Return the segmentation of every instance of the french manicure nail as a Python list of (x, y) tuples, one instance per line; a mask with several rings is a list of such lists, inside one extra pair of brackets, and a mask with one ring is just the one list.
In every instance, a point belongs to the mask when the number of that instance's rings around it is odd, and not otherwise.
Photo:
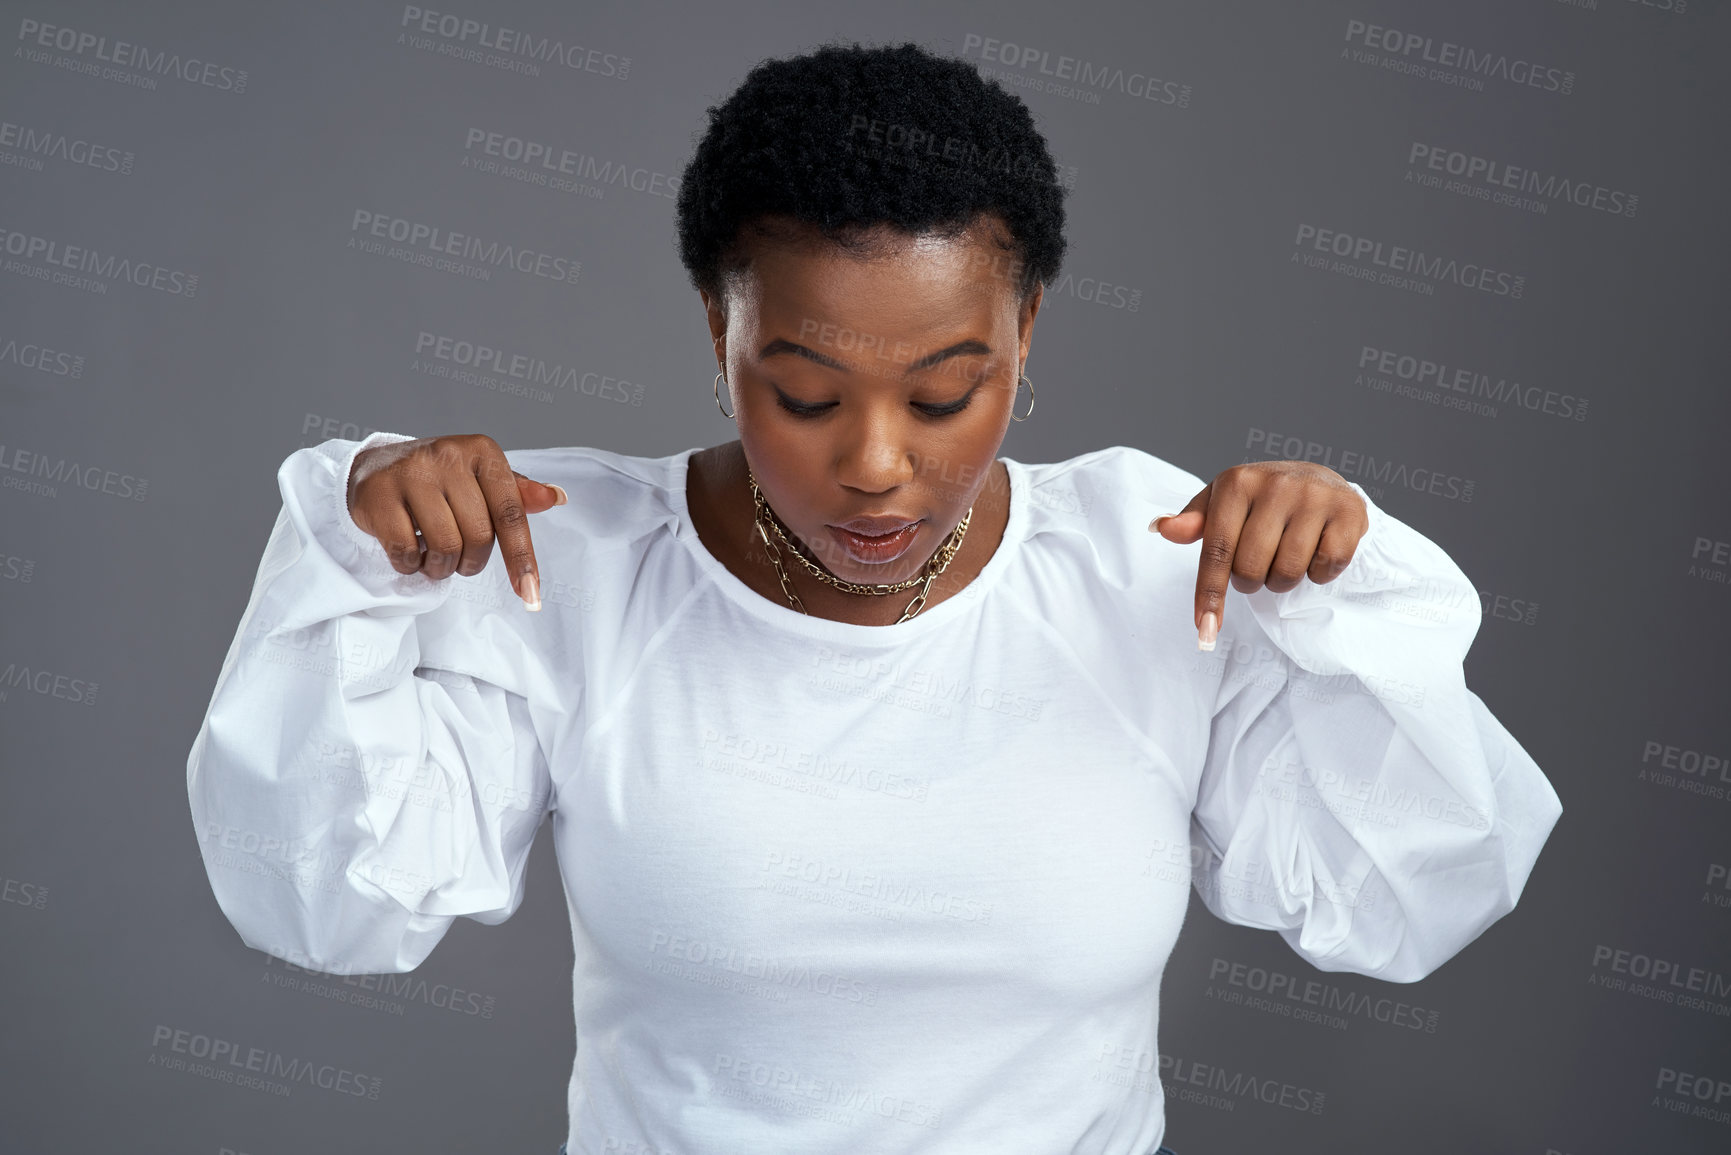
[(1206, 611), (1202, 617), (1198, 639), (1198, 649), (1204, 651), (1214, 651), (1218, 630), (1218, 615), (1213, 611)]
[(522, 588), (521, 595), (528, 611), (539, 611), (541, 607), (537, 574), (531, 571), (525, 574), (521, 580)]
[(557, 495), (554, 505), (559, 506), (567, 504), (568, 498), (565, 490), (559, 485), (549, 483), (549, 487), (553, 489)]

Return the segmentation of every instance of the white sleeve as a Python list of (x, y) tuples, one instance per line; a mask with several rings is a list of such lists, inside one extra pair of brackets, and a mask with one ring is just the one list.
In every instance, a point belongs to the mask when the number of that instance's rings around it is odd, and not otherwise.
[(401, 973), (418, 967), (460, 914), (484, 923), (500, 923), (521, 905), (526, 857), (552, 797), (545, 737), (556, 710), (555, 687), (534, 641), (544, 616), (528, 613), (511, 589), (496, 547), (482, 573), (439, 580), (394, 571), (381, 544), (354, 524), (345, 499), (350, 464), (361, 450), (407, 436), (376, 432), (361, 442), (334, 440), (290, 454), (276, 474), (283, 502), (187, 763), (187, 789), (207, 874), (219, 906), (247, 945), (309, 967), (333, 973)]
[(1299, 954), (1321, 970), (1355, 972), (1397, 982), (1419, 981), (1513, 908), (1562, 808), (1545, 774), (1464, 682), (1463, 661), (1480, 625), (1481, 607), (1475, 587), (1440, 547), (1381, 509), (1354, 483), (1371, 520), (1345, 573), (1320, 587), (1307, 578), (1287, 592), (1230, 593), (1216, 651), (1198, 655), (1206, 695), (1214, 705), (1192, 830), (1195, 886), (1208, 908), (1227, 922), (1276, 930)]

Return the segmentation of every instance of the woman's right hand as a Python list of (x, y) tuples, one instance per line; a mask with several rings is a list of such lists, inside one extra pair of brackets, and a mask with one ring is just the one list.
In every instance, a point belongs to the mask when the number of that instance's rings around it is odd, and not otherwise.
[(512, 470), (498, 443), (483, 433), (417, 439), (377, 445), (357, 454), (347, 484), (348, 511), (355, 524), (381, 542), (395, 570), (441, 580), (456, 572), (469, 577), (483, 570), (497, 538), (512, 586), (530, 610), (540, 610), (538, 569), (526, 515), (567, 503), (563, 488), (534, 481)]

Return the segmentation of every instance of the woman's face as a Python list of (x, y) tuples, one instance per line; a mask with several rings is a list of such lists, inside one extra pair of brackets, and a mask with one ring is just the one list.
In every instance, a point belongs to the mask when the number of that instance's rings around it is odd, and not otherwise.
[(716, 300), (703, 296), (745, 456), (768, 503), (817, 560), (838, 577), (860, 583), (894, 583), (914, 576), (966, 513), (987, 481), (1009, 422), (1017, 378), (1026, 359), (1041, 290), (1019, 309), (1015, 283), (1021, 269), (985, 232), (993, 223), (985, 218), (954, 239), (877, 230), (883, 244), (864, 257), (818, 243), (753, 241), (750, 269), (728, 285), (725, 318)]

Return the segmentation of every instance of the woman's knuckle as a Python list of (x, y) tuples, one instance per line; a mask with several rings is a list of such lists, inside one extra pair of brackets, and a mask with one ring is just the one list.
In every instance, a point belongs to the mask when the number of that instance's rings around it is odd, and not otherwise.
[(497, 530), (508, 532), (516, 530), (526, 524), (526, 515), (519, 500), (508, 499), (501, 502), (499, 508), (493, 516), (493, 524)]

